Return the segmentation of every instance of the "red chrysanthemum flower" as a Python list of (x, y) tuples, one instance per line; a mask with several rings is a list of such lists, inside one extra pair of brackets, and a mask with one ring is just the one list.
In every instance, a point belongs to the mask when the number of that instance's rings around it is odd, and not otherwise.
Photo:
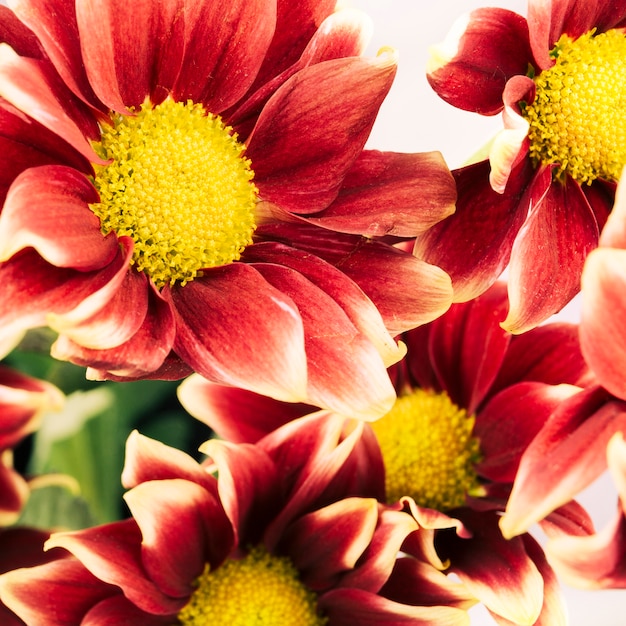
[(0, 526), (10, 525), (16, 521), (30, 492), (28, 481), (13, 469), (12, 450), (22, 439), (36, 430), (42, 415), (45, 411), (59, 410), (63, 402), (63, 394), (54, 386), (48, 382), (36, 379), (16, 371), (4, 365), (0, 365)]
[[(384, 464), (387, 502), (403, 502), (406, 511), (416, 519), (421, 530), (403, 545), (402, 551), (411, 556), (401, 564), (403, 587), (394, 587), (394, 599), (426, 605), (429, 597), (449, 600), (452, 606), (466, 607), (479, 599), (498, 618), (521, 624), (554, 624), (563, 611), (556, 579), (536, 541), (529, 534), (505, 540), (499, 527), (500, 513), (504, 510), (522, 455), (557, 406), (591, 379), (578, 345), (577, 326), (570, 324), (551, 324), (514, 337), (497, 324), (506, 307), (506, 286), (498, 282), (484, 294), (469, 303), (455, 305), (439, 319), (400, 336), (409, 348), (405, 359), (391, 370), (399, 399), (387, 415), (367, 426), (376, 437)], [(278, 425), (308, 410), (303, 405), (286, 405), (242, 391), (211, 384), (194, 375), (183, 383), (178, 394), (187, 410), (216, 430), (219, 435), (238, 441), (252, 441)], [(576, 503), (568, 503), (550, 516), (555, 527), (591, 527), (587, 516)], [(442, 572), (456, 574), (466, 587), (463, 595)]]
[(404, 539), (417, 528), (414, 520), (396, 507), (386, 507), (378, 501), (383, 489), (380, 459), (372, 454), (371, 438), (363, 423), (322, 412), (290, 423), (252, 445), (211, 440), (201, 448), (210, 458), (201, 465), (181, 452), (135, 433), (128, 440), (123, 482), (129, 489), (125, 497), (133, 518), (86, 530), (53, 534), (46, 546), (66, 549), (71, 553), (46, 565), (9, 572), (0, 578), (1, 600), (31, 626), (70, 626), (84, 623), (226, 625), (251, 624), (261, 615), (260, 623), (294, 625), (396, 624), (407, 619), (416, 624), (458, 624), (459, 610), (453, 607), (415, 607), (392, 601), (379, 592), (388, 581)]
[(90, 367), (92, 378), (180, 378), (194, 370), (211, 379), (293, 402), (305, 399), (341, 412), (351, 405), (366, 417), (383, 413), (393, 401), (393, 390), (384, 369), (403, 355), (390, 335), (435, 317), (449, 306), (452, 291), (446, 273), (390, 246), (396, 239), (415, 236), (454, 210), (455, 186), (440, 154), (396, 154), (362, 150), (378, 110), (396, 71), (396, 53), (386, 49), (374, 59), (361, 57), (369, 25), (358, 11), (333, 11), (335, 1), (244, 0), (122, 4), (108, 0), (82, 2), (19, 0), (0, 10), (0, 109), (1, 162), (0, 277), (3, 287), (0, 345), (6, 347), (17, 331), (47, 325), (59, 333), (52, 355)]
[(625, 0), (588, 2), (574, 0), (530, 1), (527, 19), (507, 9), (479, 8), (457, 23), (444, 43), (434, 49), (428, 70), (429, 83), (442, 98), (459, 108), (489, 116), (502, 112), (505, 127), (491, 144), (489, 159), (455, 171), (459, 197), (456, 213), (416, 241), (416, 255), (447, 270), (452, 277), (456, 301), (466, 301), (486, 290), (509, 264), (509, 309), (503, 327), (517, 333), (532, 328), (559, 310), (578, 292), (585, 256), (598, 244), (598, 237), (613, 203), (615, 185), (626, 162), (626, 119), (623, 103), (626, 92), (626, 4)]

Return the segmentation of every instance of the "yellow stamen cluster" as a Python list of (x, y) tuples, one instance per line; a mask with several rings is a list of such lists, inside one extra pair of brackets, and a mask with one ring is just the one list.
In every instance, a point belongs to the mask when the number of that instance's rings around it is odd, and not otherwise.
[(446, 511), (464, 504), (466, 494), (478, 492), (480, 485), (473, 465), (480, 459), (479, 441), (472, 435), (475, 418), (453, 403), (447, 395), (429, 390), (416, 389), (407, 395), (399, 396), (390, 412), (372, 424), (380, 446), (385, 466), (387, 498), (391, 503), (403, 496), (410, 496), (421, 506)]
[(523, 113), (529, 123), (530, 156), (536, 164), (558, 164), (557, 178), (569, 173), (577, 182), (591, 184), (596, 178), (617, 181), (626, 162), (626, 36), (618, 29), (595, 35), (593, 30), (574, 40), (567, 35), (562, 35), (552, 52), (556, 64), (535, 77), (536, 99), (526, 107)]
[(228, 264), (239, 259), (244, 248), (250, 244), (255, 227), (254, 213), (257, 195), (249, 160), (243, 156), (244, 147), (219, 117), (206, 112), (200, 104), (176, 102), (169, 98), (154, 107), (148, 100), (132, 115), (114, 115), (111, 125), (103, 125), (100, 141), (94, 146), (100, 157), (112, 161), (106, 166), (93, 165), (96, 173), (94, 183), (100, 195), (100, 202), (89, 207), (100, 218), (102, 232), (131, 237), (135, 241), (133, 263), (138, 271), (146, 273), (159, 288), (177, 283), (183, 285), (195, 278), (202, 269)]
[(243, 559), (229, 559), (213, 572), (207, 567), (197, 582), (197, 587), (189, 602), (178, 615), (179, 623), (185, 626), (294, 626), (325, 626), (327, 619), (317, 614), (316, 595), (299, 581), (297, 570), (288, 558), (270, 555), (264, 547), (256, 546)]

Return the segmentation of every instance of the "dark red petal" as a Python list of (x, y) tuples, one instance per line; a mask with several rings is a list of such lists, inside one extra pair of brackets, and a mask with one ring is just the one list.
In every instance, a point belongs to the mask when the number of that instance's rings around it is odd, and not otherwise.
[(82, 623), (84, 615), (95, 605), (118, 592), (116, 588), (106, 584), (92, 575), (79, 561), (73, 558), (61, 558), (44, 565), (14, 570), (0, 577), (0, 599), (30, 626), (65, 626)]
[(491, 388), (492, 394), (513, 384), (524, 381), (536, 381), (554, 385), (566, 383), (582, 387), (591, 382), (592, 376), (581, 352), (578, 335), (578, 325), (565, 323), (552, 323), (536, 328), (520, 335), (513, 336), (496, 380)]
[(414, 253), (417, 257), (442, 268), (451, 276), (454, 292), (454, 302), (460, 302), (470, 300), (486, 290), (500, 275), (508, 263), (513, 242), (526, 217), (527, 209), (526, 188), (534, 172), (528, 160), (521, 163), (511, 175), (507, 188), (503, 194), (496, 193), (489, 184), (489, 161), (485, 161), (452, 172), (456, 178), (458, 196), (456, 212), (416, 239)]
[(20, 111), (41, 124), (46, 128), (59, 136), (90, 162), (101, 164), (105, 162), (95, 153), (90, 141), (100, 137), (96, 120), (87, 108), (79, 101), (74, 96), (60, 80), (50, 65), (32, 58), (20, 57), (5, 44), (0, 44), (0, 96)]
[(171, 626), (173, 617), (172, 615), (163, 616), (150, 614), (143, 611), (119, 593), (119, 594), (103, 600), (94, 605), (86, 614), (82, 623), (89, 626), (139, 626)]
[(307, 372), (303, 325), (298, 309), (291, 299), (272, 286), (252, 266), (237, 263), (207, 270), (204, 276), (170, 292), (164, 290), (164, 297), (171, 302), (175, 315), (177, 330), (174, 350), (201, 375), (216, 382), (240, 387), (287, 401), (301, 401), (306, 398)]
[(440, 541), (442, 557), (450, 559), (450, 571), (458, 576), (472, 594), (480, 600), (490, 611), (516, 624), (534, 624), (541, 611), (543, 603), (543, 577), (526, 551), (523, 539), (519, 537), (507, 540), (503, 538), (498, 527), (498, 515), (494, 512), (477, 512), (463, 508), (462, 519), (472, 531), (472, 538), (464, 539), (449, 531)]
[(0, 8), (0, 41), (8, 43), (20, 56), (39, 58), (43, 58), (42, 46), (32, 31), (17, 17), (13, 11), (2, 4)]
[[(520, 534), (563, 504), (572, 499), (599, 476), (606, 468), (605, 450), (608, 442), (615, 432), (622, 431), (626, 428), (626, 407), (624, 403), (610, 400), (604, 389), (590, 388), (573, 395), (564, 401), (552, 414), (546, 424), (531, 443), (522, 457), (517, 476), (500, 526), (507, 537)], [(546, 473), (546, 459), (550, 459), (550, 472)]]
[(396, 69), (396, 56), (391, 53), (385, 53), (373, 59), (356, 57), (332, 60), (304, 68), (283, 84), (265, 106), (248, 141), (247, 155), (251, 160), (261, 198), (277, 204), (284, 209), (299, 214), (313, 213), (325, 208), (336, 198), (344, 178), (364, 146), (380, 106), (391, 85)]
[(196, 374), (183, 381), (177, 391), (178, 397), (185, 410), (211, 428), (223, 439), (237, 443), (254, 443), (277, 428), (292, 420), (314, 411), (314, 407), (305, 404), (281, 402), (274, 399), (241, 389), (213, 383)]
[(309, 218), (311, 222), (333, 230), (371, 237), (389, 235), (414, 238), (455, 211), (456, 189), (454, 180), (439, 152), (405, 154), (373, 151), (364, 151), (358, 158), (347, 175), (336, 199), (328, 208)]
[[(511, 337), (498, 325), (506, 309), (506, 284), (499, 282), (479, 297), (467, 303), (455, 304), (441, 317), (431, 323), (428, 348), (431, 367), (436, 374), (440, 387), (447, 392), (453, 402), (460, 407), (467, 409), (469, 414), (474, 413), (484, 398), (496, 376), (503, 360)], [(423, 354), (418, 353), (413, 357), (417, 360), (423, 358)], [(413, 360), (410, 354), (408, 359)]]
[(503, 109), (502, 96), (506, 82), (514, 75), (525, 75), (532, 57), (529, 42), (528, 26), (525, 19), (512, 11), (496, 8), (480, 8), (459, 19), (444, 42), (432, 51), (427, 70), (428, 81), (439, 96), (456, 107), (485, 115), (494, 115)]
[[(554, 181), (545, 193), (540, 189), (531, 191), (531, 209), (523, 227), (519, 232), (512, 250), (508, 281), (510, 306), (508, 315), (503, 324), (504, 328), (516, 333), (527, 331), (562, 309), (580, 289), (580, 279), (586, 255), (598, 244), (598, 227), (592, 211), (578, 184), (568, 176), (565, 185)], [(543, 168), (537, 179), (552, 176), (549, 168)]]
[(558, 408), (563, 401), (572, 395), (574, 389), (565, 385), (548, 385), (537, 382), (520, 382), (504, 389), (489, 400), (476, 419), (474, 434), (480, 441), (480, 447), (483, 459), (475, 466), (479, 474), (493, 481), (504, 483), (512, 483), (515, 479), (520, 460), (526, 449), (548, 419), (551, 413)]

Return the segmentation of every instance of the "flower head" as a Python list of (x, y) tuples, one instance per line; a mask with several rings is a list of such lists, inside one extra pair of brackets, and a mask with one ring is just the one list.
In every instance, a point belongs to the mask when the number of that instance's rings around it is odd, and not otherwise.
[[(538, 544), (527, 533), (513, 541), (504, 538), (498, 524), (524, 454), (554, 409), (591, 380), (578, 344), (576, 325), (554, 323), (515, 337), (498, 326), (499, 315), (506, 307), (506, 285), (498, 283), (472, 302), (454, 305), (439, 319), (401, 335), (408, 349), (406, 358), (390, 370), (399, 397), (390, 413), (366, 426), (383, 460), (386, 502), (401, 503), (407, 513), (416, 520), (421, 530), (401, 548), (409, 560), (402, 564), (406, 592), (397, 597), (418, 604), (428, 603), (428, 595), (449, 599), (450, 605), (467, 608), (480, 599), (494, 614), (518, 624), (534, 623), (538, 619), (563, 618), (556, 580)], [(278, 403), (191, 377), (182, 384), (178, 394), (185, 408), (224, 436), (240, 441), (253, 440), (260, 433), (311, 409)], [(576, 504), (569, 504), (562, 510), (552, 513), (553, 525), (562, 526), (568, 516), (586, 525), (588, 519)], [(457, 574), (465, 586), (464, 594), (459, 591), (442, 572)]]
[[(429, 82), (440, 96), (455, 106), (485, 115), (503, 114), (504, 127), (490, 146), (489, 159), (455, 171), (459, 196), (456, 214), (416, 240), (415, 252), (419, 257), (441, 265), (452, 277), (456, 301), (466, 301), (485, 290), (509, 263), (509, 308), (503, 327), (517, 334), (534, 327), (562, 308), (578, 291), (585, 256), (595, 247), (613, 202), (615, 185), (626, 162), (626, 118), (623, 105), (626, 74), (626, 39), (623, 29), (626, 19), (626, 4), (603, 1), (579, 6), (569, 0), (546, 2), (530, 0), (527, 19), (509, 10), (494, 8), (477, 9), (456, 24), (445, 43), (434, 49), (428, 71)], [(443, 239), (446, 243), (445, 252), (437, 246)]]
[[(289, 401), (307, 401), (341, 412), (350, 404), (365, 418), (382, 414), (395, 399), (385, 368), (404, 354), (390, 334), (429, 320), (450, 306), (451, 290), (447, 274), (391, 246), (399, 238), (413, 237), (454, 211), (455, 187), (440, 154), (386, 154), (362, 149), (396, 71), (396, 52), (386, 49), (373, 59), (362, 57), (370, 23), (357, 10), (334, 10), (334, 2), (303, 2), (294, 7), (284, 1), (169, 3), (151, 2), (124, 8), (109, 0), (70, 3), (21, 0), (1, 12), (7, 40), (0, 47), (0, 139), (5, 146), (0, 189), (0, 275), (5, 290), (0, 312), (0, 349), (10, 347), (16, 335), (45, 324), (58, 332), (52, 355), (89, 367), (93, 378), (181, 378), (195, 370), (210, 379)], [(394, 295), (386, 276), (392, 268), (400, 281), (417, 283), (407, 296)], [(340, 385), (326, 374), (340, 371), (353, 385)]]
[(201, 465), (184, 453), (134, 433), (129, 437), (123, 483), (130, 488), (125, 497), (132, 519), (86, 530), (53, 534), (45, 546), (67, 549), (72, 554), (38, 567), (15, 570), (1, 577), (0, 594), (4, 603), (29, 624), (70, 625), (92, 619), (147, 624), (250, 624), (253, 615), (263, 624), (339, 625), (352, 623), (353, 615), (363, 615), (366, 623), (394, 624), (402, 617), (426, 624), (439, 617), (451, 623), (458, 610), (445, 607), (416, 607), (395, 602), (379, 592), (388, 580), (401, 544), (417, 528), (414, 520), (396, 508), (382, 506), (377, 499), (381, 492), (377, 463), (362, 423), (349, 422), (323, 412), (288, 424), (253, 445), (210, 440), (201, 448), (210, 458)]

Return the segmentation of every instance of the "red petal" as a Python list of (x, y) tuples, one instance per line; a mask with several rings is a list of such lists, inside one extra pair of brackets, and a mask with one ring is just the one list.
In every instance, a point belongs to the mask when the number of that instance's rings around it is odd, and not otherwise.
[(439, 626), (467, 626), (468, 618), (466, 611), (458, 608), (439, 606), (414, 606), (394, 602), (383, 597), (360, 589), (341, 588), (331, 590), (320, 597), (318, 605), (334, 626), (352, 626), (357, 623), (361, 626), (421, 626), (431, 626), (435, 624)]
[(548, 419), (551, 413), (558, 408), (563, 401), (572, 395), (573, 389), (567, 385), (548, 385), (537, 382), (521, 382), (505, 389), (489, 400), (477, 417), (474, 433), (480, 440), (480, 448), (484, 459), (475, 466), (481, 476), (500, 483), (512, 483), (515, 479), (520, 460), (526, 449)]
[(36, 58), (43, 58), (43, 56), (40, 44), (33, 32), (18, 18), (12, 10), (4, 5), (0, 7), (0, 41), (8, 43), (20, 56)]
[(451, 276), (454, 292), (454, 302), (460, 302), (470, 300), (486, 290), (500, 275), (508, 263), (513, 242), (526, 217), (527, 205), (524, 196), (533, 172), (529, 162), (524, 161), (512, 174), (507, 188), (503, 194), (496, 193), (491, 187), (488, 180), (490, 168), (488, 160), (452, 172), (457, 182), (458, 199), (455, 213), (416, 239), (414, 253), (417, 257), (444, 269)]
[(575, 39), (594, 28), (601, 32), (623, 24), (626, 20), (626, 6), (622, 0), (609, 5), (603, 0), (590, 0), (583, 3), (573, 0), (552, 0), (548, 2), (541, 2), (536, 0), (529, 2), (528, 13), (528, 19), (532, 49), (541, 70), (551, 67), (554, 61), (548, 54), (562, 34), (566, 33)]
[(219, 476), (218, 485), (220, 501), (232, 526), (235, 544), (242, 546), (252, 545), (260, 542), (263, 531), (280, 506), (279, 495), (283, 495), (278, 487), (279, 477), (276, 466), (265, 452), (252, 445), (246, 444), (237, 444), (213, 439), (206, 442), (200, 447), (200, 451), (209, 456)]
[[(389, 379), (384, 361), (373, 343), (356, 328), (341, 306), (321, 288), (298, 272), (289, 268), (271, 264), (256, 263), (255, 267), (272, 285), (291, 298), (297, 304), (303, 324), (308, 368), (307, 397), (302, 399), (311, 404), (359, 419), (376, 419), (390, 410), (397, 397)], [(325, 277), (318, 273), (315, 280), (325, 284)], [(337, 291), (336, 284), (331, 290)]]
[[(522, 333), (534, 327), (563, 308), (580, 289), (580, 279), (586, 255), (598, 244), (598, 227), (594, 216), (578, 184), (568, 176), (566, 184), (551, 183), (546, 193), (532, 191), (532, 208), (513, 246), (509, 271), (509, 313), (502, 326), (511, 332)], [(545, 168), (538, 174), (538, 179), (552, 176), (550, 168)]]
[(285, 548), (302, 576), (306, 585), (314, 590), (322, 591), (334, 586), (344, 572), (352, 570), (368, 546), (375, 531), (378, 518), (378, 505), (375, 499), (353, 498), (346, 498), (310, 513), (302, 517), (289, 527), (286, 538)]
[(529, 44), (528, 26), (525, 19), (512, 11), (496, 8), (482, 8), (473, 11), (457, 21), (444, 42), (433, 50), (427, 69), (429, 82), (438, 95), (455, 107), (491, 116), (502, 110), (502, 95), (506, 83), (513, 75), (525, 75), (532, 57)]
[(286, 423), (315, 410), (312, 406), (306, 404), (281, 402), (249, 391), (213, 383), (195, 374), (182, 382), (177, 391), (178, 397), (185, 410), (211, 428), (223, 439), (237, 443), (255, 443), (264, 436)]
[(534, 624), (541, 611), (543, 603), (543, 577), (528, 554), (521, 536), (506, 540), (502, 536), (498, 527), (498, 517), (496, 513), (480, 513), (464, 508), (462, 517), (472, 532), (472, 538), (464, 539), (450, 533), (441, 542), (441, 552), (444, 558), (450, 558), (450, 571), (457, 575), (472, 594), (485, 604), (490, 611), (516, 624)]
[(205, 271), (205, 276), (170, 292), (164, 290), (164, 297), (173, 304), (177, 327), (175, 351), (200, 374), (216, 382), (240, 387), (287, 401), (303, 401), (306, 397), (306, 379), (307, 371), (302, 320), (294, 302), (271, 285), (251, 266), (238, 263)]
[[(86, 271), (102, 268), (113, 260), (118, 250), (117, 238), (113, 235), (104, 237), (100, 230), (100, 221), (88, 207), (89, 203), (98, 202), (98, 193), (83, 174), (65, 166), (43, 166), (28, 169), (16, 178), (9, 191), (0, 220), (0, 245), (2, 249), (2, 258), (6, 260), (20, 250), (30, 246), (36, 249), (44, 259), (58, 267), (69, 267)], [(59, 224), (63, 227), (59, 233)]]
[(121, 587), (128, 599), (147, 612), (159, 614), (177, 613), (184, 605), (186, 599), (177, 599), (164, 595), (153, 582), (147, 578), (141, 562), (141, 534), (133, 519), (73, 532), (54, 533), (46, 544), (46, 548), (55, 547), (62, 547), (73, 553), (89, 571), (96, 575), (101, 581)]
[(81, 50), (81, 42), (76, 21), (76, 3), (72, 0), (30, 0), (26, 2), (15, 2), (14, 10), (19, 19), (34, 32), (65, 83), (72, 91), (86, 102), (99, 105), (86, 76)]
[[(501, 525), (504, 535), (508, 537), (519, 534), (577, 495), (606, 469), (605, 448), (613, 433), (626, 429), (626, 405), (620, 402), (608, 401), (606, 392), (598, 388), (590, 388), (574, 395), (563, 402), (553, 413), (546, 424), (531, 443), (522, 457), (518, 472)], [(548, 457), (550, 461), (551, 472), (546, 473), (545, 464)]]
[(171, 626), (173, 617), (171, 615), (165, 616), (152, 615), (142, 611), (120, 593), (116, 595), (99, 602), (85, 614), (84, 618), (82, 623), (91, 626), (137, 626), (139, 623), (142, 626)]
[(372, 59), (356, 57), (332, 60), (305, 68), (286, 81), (268, 102), (248, 140), (247, 156), (251, 159), (257, 185), (262, 199), (274, 202), (286, 210), (296, 213), (312, 213), (327, 207), (336, 197), (345, 176), (361, 151), (370, 132), (378, 110), (391, 85), (396, 69), (396, 58), (394, 54), (386, 53)]
[[(0, 599), (30, 626), (64, 626), (81, 623), (86, 612), (101, 601), (115, 594), (116, 588), (106, 584), (96, 578), (78, 561), (72, 558), (63, 558), (44, 565), (14, 570), (0, 577)], [(34, 603), (33, 598), (38, 598)]]
[(311, 222), (333, 230), (372, 237), (388, 235), (403, 237), (415, 237), (454, 212), (456, 196), (455, 183), (440, 153), (436, 152), (407, 154), (371, 151), (364, 151), (356, 161), (347, 175), (336, 199), (327, 209), (309, 218)]
[[(141, 531), (141, 565), (149, 581), (157, 586), (160, 592), (175, 599), (180, 610), (193, 592), (196, 579), (203, 571), (208, 562), (212, 570), (221, 564), (233, 547), (233, 531), (218, 499), (198, 484), (182, 479), (143, 482), (124, 494), (124, 498)], [(126, 591), (126, 596), (143, 609), (158, 613), (164, 613), (165, 605), (157, 610), (138, 599), (133, 592)], [(131, 581), (122, 579), (118, 582), (124, 590)]]
[(89, 119), (88, 114), (73, 101), (70, 92), (63, 86), (58, 84), (58, 78), (49, 66), (34, 59), (19, 56), (5, 44), (0, 44), (0, 95), (15, 107), (59, 136), (92, 163), (105, 163), (95, 152), (89, 140), (98, 137), (95, 118)]
[[(501, 329), (498, 323), (502, 317), (506, 308), (505, 283), (497, 283), (486, 292), (471, 302), (453, 305), (448, 312), (431, 324), (429, 340), (429, 359), (441, 387), (459, 407), (467, 409), (470, 414), (474, 413), (483, 400), (495, 378), (505, 355), (511, 336)], [(420, 360), (423, 356), (418, 353), (413, 357)], [(408, 359), (413, 360), (410, 354)]]
[(626, 400), (626, 379), (624, 375), (626, 368), (626, 335), (622, 321), (626, 318), (626, 250), (599, 248), (590, 254), (585, 265), (582, 280), (583, 295), (580, 331), (581, 347), (588, 363), (602, 385), (618, 397)]

